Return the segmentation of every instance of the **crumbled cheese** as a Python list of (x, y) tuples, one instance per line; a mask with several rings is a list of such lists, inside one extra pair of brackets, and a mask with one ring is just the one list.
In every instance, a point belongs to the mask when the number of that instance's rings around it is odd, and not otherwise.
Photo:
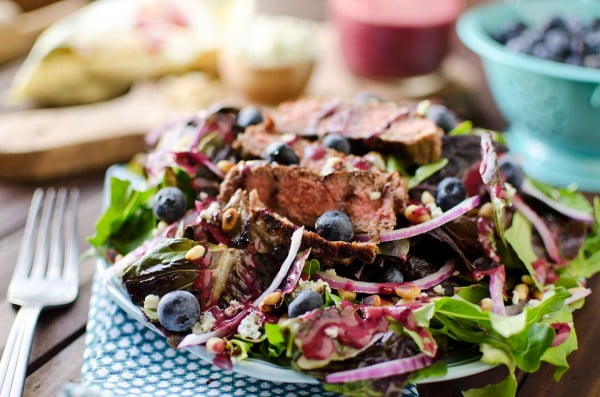
[(224, 309), (224, 314), (229, 317), (233, 317), (234, 316), (242, 310), (244, 306), (241, 304), (236, 300), (231, 300), (228, 307)]
[(203, 210), (199, 213), (199, 217), (207, 221), (207, 222), (211, 222), (216, 218), (220, 211), (220, 206), (218, 202), (214, 201), (207, 208)]
[(445, 292), (444, 287), (443, 289), (442, 285), (438, 284), (433, 289), (434, 292), (440, 295), (443, 295)]
[(441, 216), (443, 213), (442, 209), (439, 207), (434, 203), (430, 203), (425, 206), (429, 209), (432, 218), (435, 218)]
[(298, 294), (303, 291), (307, 290), (311, 290), (320, 294), (325, 290), (329, 288), (329, 286), (324, 280), (320, 279), (314, 281), (310, 280), (304, 280), (300, 279), (294, 292)]
[(216, 323), (216, 319), (212, 313), (213, 312), (206, 312), (201, 314), (198, 321), (192, 327), (192, 332), (195, 334), (203, 334), (208, 332), (212, 330), (212, 329)]
[(324, 329), (324, 333), (328, 336), (332, 338), (337, 338), (337, 337), (339, 333), (339, 328), (336, 326), (330, 326)]
[(155, 310), (157, 309), (160, 298), (158, 295), (152, 294), (150, 294), (145, 297), (143, 305), (143, 308), (147, 310)]
[(255, 340), (260, 338), (261, 334), (260, 329), (262, 325), (262, 320), (258, 313), (254, 312), (244, 318), (240, 323), (237, 329), (238, 334), (244, 338), (251, 339)]
[(518, 292), (515, 290), (514, 289), (512, 296), (512, 302), (514, 305), (518, 304), (520, 300)]
[(381, 192), (377, 191), (372, 191), (374, 192), (370, 192), (369, 197), (372, 200), (377, 200), (381, 198)]

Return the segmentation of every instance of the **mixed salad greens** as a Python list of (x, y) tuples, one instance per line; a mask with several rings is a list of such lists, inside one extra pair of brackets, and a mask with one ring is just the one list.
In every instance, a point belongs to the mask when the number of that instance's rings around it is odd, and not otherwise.
[[(597, 196), (592, 204), (574, 188), (555, 188), (528, 178), (506, 151), (502, 135), (474, 128), (466, 121), (444, 134), (441, 159), (419, 167), (392, 153), (364, 150), (357, 141), (346, 147), (337, 137), (329, 148), (353, 148), (347, 155), (371, 159), (378, 173), (399, 174), (407, 181), (407, 194), (395, 228), (374, 234), (357, 233), (348, 241), (333, 241), (332, 236), (347, 239), (348, 216), (333, 213), (320, 220), (323, 226), (295, 225), (267, 208), (251, 193), (241, 189), (225, 203), (217, 195), (234, 167), (247, 166), (239, 154), (238, 137), (251, 125), (269, 118), (258, 111), (222, 108), (168, 124), (147, 136), (153, 150), (132, 160), (129, 168), (132, 178), (109, 180), (110, 200), (90, 242), (112, 265), (103, 277), (119, 277), (133, 303), (163, 332), (173, 347), (205, 345), (220, 368), (232, 368), (232, 363), (252, 357), (298, 370), (323, 381), (325, 389), (351, 396), (396, 395), (406, 383), (445, 374), (448, 365), (443, 358), (456, 352), (471, 351), (484, 363), (506, 365), (510, 375), (499, 384), (464, 392), (465, 396), (515, 396), (517, 385), (514, 371), (534, 372), (544, 361), (556, 367), (555, 380), (559, 380), (568, 368), (567, 356), (578, 347), (572, 313), (590, 292), (585, 281), (600, 269), (600, 200)], [(329, 261), (326, 250), (374, 246), (376, 250), (370, 264), (357, 255)], [(292, 154), (279, 150), (264, 157), (271, 161), (278, 156), (284, 167), (299, 167)], [(426, 117), (428, 102), (417, 105), (417, 117)]]

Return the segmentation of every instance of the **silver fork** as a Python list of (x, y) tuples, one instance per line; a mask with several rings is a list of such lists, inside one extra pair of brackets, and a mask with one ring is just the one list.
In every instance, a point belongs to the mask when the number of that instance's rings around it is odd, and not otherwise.
[(34, 193), (30, 207), (18, 258), (8, 291), (8, 300), (12, 303), (21, 306), (17, 314), (4, 349), (0, 363), (0, 397), (12, 397), (22, 395), (29, 355), (37, 320), (42, 309), (66, 305), (74, 301), (77, 297), (79, 281), (78, 270), (78, 255), (76, 215), (79, 191), (75, 189), (62, 188), (57, 191), (51, 187), (45, 192), (39, 187)]

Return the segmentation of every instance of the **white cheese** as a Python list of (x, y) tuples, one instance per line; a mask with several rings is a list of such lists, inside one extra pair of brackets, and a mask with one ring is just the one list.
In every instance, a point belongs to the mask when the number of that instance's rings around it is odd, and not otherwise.
[(244, 318), (239, 325), (237, 329), (238, 334), (244, 338), (251, 339), (255, 340), (260, 338), (261, 334), (260, 329), (262, 325), (262, 319), (257, 313), (253, 312)]
[(216, 319), (212, 313), (213, 312), (206, 312), (201, 314), (198, 321), (192, 327), (192, 332), (195, 334), (203, 334), (211, 331), (216, 323)]
[(152, 294), (150, 294), (145, 297), (143, 305), (143, 308), (147, 310), (156, 310), (160, 299), (158, 295)]

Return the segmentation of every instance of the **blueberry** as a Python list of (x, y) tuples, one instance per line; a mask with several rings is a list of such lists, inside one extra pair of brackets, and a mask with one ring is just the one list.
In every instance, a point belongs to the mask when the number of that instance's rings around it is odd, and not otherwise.
[(540, 28), (544, 33), (552, 29), (558, 28), (566, 30), (568, 29), (566, 22), (560, 17), (558, 16), (551, 16), (545, 19), (544, 19), (540, 25)]
[(600, 54), (600, 30), (595, 32), (589, 33), (584, 36), (584, 41), (586, 49), (591, 53)]
[(540, 58), (548, 60), (554, 60), (556, 59), (553, 55), (551, 51), (542, 43), (538, 43), (534, 45), (533, 45), (529, 52), (530, 55)]
[(404, 280), (404, 276), (400, 269), (396, 266), (394, 265), (390, 265), (386, 270), (384, 274), (384, 280), (385, 282), (396, 283), (402, 283)]
[(170, 223), (177, 221), (183, 217), (187, 209), (187, 201), (182, 191), (175, 187), (165, 187), (156, 194), (153, 209), (156, 216), (161, 220)]
[(504, 30), (504, 35), (507, 41), (508, 40), (518, 36), (527, 29), (527, 26), (523, 23), (519, 21), (515, 22), (513, 22), (507, 25)]
[(314, 291), (310, 290), (304, 290), (289, 304), (288, 309), (288, 317), (293, 318), (301, 315), (309, 311), (320, 308), (323, 304), (323, 300), (321, 295)]
[(446, 132), (448, 132), (454, 128), (457, 124), (457, 119), (454, 113), (444, 106), (437, 104), (433, 104), (429, 106), (426, 114), (427, 118), (431, 119), (437, 126), (441, 128)]
[(585, 53), (586, 49), (585, 43), (582, 37), (575, 36), (573, 37), (572, 37), (570, 42), (569, 49), (571, 53), (571, 55), (577, 55), (581, 57), (581, 56)]
[(324, 238), (331, 241), (351, 241), (354, 235), (352, 222), (346, 213), (336, 210), (327, 211), (318, 218), (315, 224), (315, 231)]
[(508, 49), (516, 52), (525, 53), (529, 53), (534, 45), (538, 43), (542, 40), (543, 36), (539, 31), (533, 30), (527, 30), (518, 36), (507, 41), (506, 45)]
[(348, 139), (340, 135), (334, 134), (330, 134), (325, 136), (323, 140), (323, 144), (327, 147), (338, 151), (345, 154), (349, 154), (351, 149), (350, 143)]
[(158, 304), (157, 311), (158, 319), (161, 325), (168, 330), (174, 332), (180, 332), (185, 331), (191, 328), (193, 324), (197, 322), (200, 314), (200, 305), (198, 300), (192, 293), (185, 291), (177, 290), (165, 294), (160, 300)]
[(500, 172), (508, 183), (509, 183), (514, 187), (518, 189), (520, 188), (524, 179), (525, 174), (521, 167), (517, 164), (510, 158), (507, 156), (503, 156), (498, 162)]
[(466, 198), (466, 192), (463, 183), (458, 178), (452, 177), (445, 177), (438, 185), (435, 191), (436, 204), (444, 211), (446, 211), (458, 204)]
[(237, 118), (237, 125), (244, 129), (249, 126), (259, 124), (263, 122), (263, 117), (262, 113), (258, 107), (252, 106), (246, 106), (239, 111)]
[(546, 48), (550, 53), (552, 57), (556, 59), (564, 57), (568, 53), (570, 49), (570, 39), (569, 34), (565, 31), (561, 29), (552, 29), (546, 33), (544, 39), (544, 43)]
[(279, 142), (271, 144), (267, 149), (267, 160), (270, 162), (276, 162), (282, 165), (288, 165), (299, 164), (300, 160), (296, 154), (287, 144)]

